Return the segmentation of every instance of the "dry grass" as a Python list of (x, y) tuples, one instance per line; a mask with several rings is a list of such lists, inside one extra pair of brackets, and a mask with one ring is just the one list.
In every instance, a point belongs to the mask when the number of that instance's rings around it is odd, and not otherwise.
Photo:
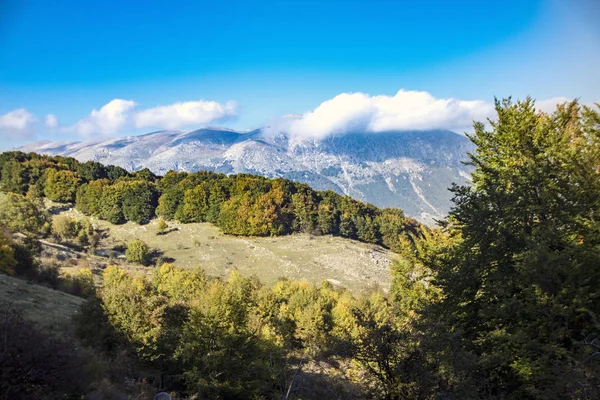
[[(179, 224), (170, 220), (168, 233), (157, 235), (157, 219), (146, 225), (131, 223), (120, 225), (113, 225), (105, 221), (92, 219), (95, 226), (107, 230), (108, 237), (102, 241), (101, 247), (108, 249), (139, 239), (147, 243), (151, 248), (159, 249), (165, 259), (173, 259), (176, 266), (184, 268), (202, 267), (209, 275), (223, 277), (235, 270), (245, 276), (256, 275), (266, 284), (272, 284), (281, 278), (297, 280), (306, 280), (312, 283), (319, 283), (324, 280), (328, 280), (335, 285), (339, 285), (356, 292), (363, 292), (379, 287), (388, 290), (390, 281), (389, 268), (392, 259), (398, 255), (381, 247), (338, 237), (301, 234), (279, 237), (260, 238), (238, 237), (225, 235), (214, 225), (206, 223)], [(124, 265), (137, 273), (152, 272), (151, 268)], [(74, 209), (63, 213), (79, 218), (84, 217)], [(122, 260), (117, 261), (124, 266)]]
[(23, 317), (33, 322), (43, 331), (50, 332), (60, 335), (69, 334), (72, 332), (72, 327), (71, 318), (77, 311), (79, 307), (84, 301), (84, 299), (42, 286), (4, 275), (0, 275), (0, 302), (3, 306), (5, 311), (9, 308), (22, 313)]

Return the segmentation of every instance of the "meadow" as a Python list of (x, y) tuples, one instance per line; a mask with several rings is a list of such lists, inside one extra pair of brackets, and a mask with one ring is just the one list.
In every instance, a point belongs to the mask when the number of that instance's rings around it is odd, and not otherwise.
[[(127, 264), (118, 250), (124, 248), (130, 242), (136, 239), (142, 240), (157, 254), (158, 262), (165, 260), (181, 268), (203, 268), (210, 276), (225, 277), (234, 270), (247, 277), (255, 274), (264, 284), (271, 285), (280, 279), (303, 280), (316, 284), (326, 280), (336, 286), (341, 286), (356, 292), (364, 293), (379, 288), (388, 291), (390, 283), (390, 265), (396, 254), (380, 246), (328, 235), (322, 236), (299, 234), (275, 237), (241, 237), (222, 234), (220, 229), (209, 223), (193, 223), (181, 224), (171, 221), (165, 233), (157, 234), (158, 219), (142, 226), (132, 222), (118, 225), (90, 217), (91, 222), (105, 235), (95, 253), (113, 257), (95, 257), (87, 259), (91, 265), (104, 266), (112, 263), (120, 265), (131, 271), (152, 274), (153, 268)], [(85, 217), (76, 210), (72, 209), (59, 213), (78, 219)]]

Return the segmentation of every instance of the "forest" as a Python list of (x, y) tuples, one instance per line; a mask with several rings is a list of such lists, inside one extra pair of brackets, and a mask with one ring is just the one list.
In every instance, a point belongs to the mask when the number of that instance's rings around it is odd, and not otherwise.
[[(246, 175), (170, 172), (161, 178), (146, 170), (130, 173), (121, 168), (67, 158), (10, 152), (0, 154), (0, 189), (8, 195), (0, 207), (0, 272), (46, 285), (52, 279), (36, 259), (36, 241), (60, 229), (43, 208), (43, 199), (72, 204), (82, 213), (118, 224), (129, 221), (143, 224), (156, 217), (184, 222), (212, 222), (229, 235), (274, 236), (301, 232), (336, 235), (388, 247), (397, 253), (389, 293), (377, 289), (363, 296), (324, 282), (318, 286), (284, 279), (267, 287), (257, 279), (232, 272), (227, 279), (210, 277), (201, 269), (180, 269), (167, 262), (156, 266), (152, 277), (136, 276), (114, 265), (104, 269), (100, 288), (88, 275), (63, 278), (60, 287), (86, 299), (72, 322), (79, 345), (72, 346), (39, 330), (8, 310), (0, 325), (6, 339), (0, 342), (0, 397), (20, 399), (46, 398), (53, 399), (119, 398), (118, 387), (125, 377), (147, 386), (147, 399), (160, 389), (182, 399), (510, 399), (595, 399), (600, 397), (600, 106), (582, 106), (576, 101), (561, 105), (551, 114), (538, 111), (530, 98), (520, 101), (496, 100), (496, 119), (476, 123), (468, 137), (477, 146), (467, 162), (473, 169), (471, 186), (451, 186), (454, 206), (446, 219), (433, 229), (422, 226), (398, 209), (380, 209), (332, 192), (319, 192), (297, 182)], [(74, 222), (61, 228), (88, 246), (95, 233), (87, 224)]]
[(396, 208), (381, 209), (331, 191), (319, 192), (306, 185), (283, 179), (272, 179), (246, 174), (226, 175), (203, 171), (192, 173), (170, 171), (162, 178), (145, 169), (131, 173), (119, 167), (103, 165), (92, 161), (81, 163), (72, 158), (43, 156), (34, 153), (7, 152), (0, 154), (0, 189), (36, 200), (43, 197), (56, 202), (74, 203), (76, 209), (86, 214), (117, 224), (129, 221), (144, 224), (156, 216), (185, 223), (194, 222), (211, 222), (228, 234), (250, 236), (277, 236), (300, 232), (322, 235), (329, 234), (381, 245), (398, 251), (399, 236), (408, 239), (419, 235), (423, 228), (416, 220), (405, 216), (401, 210)]

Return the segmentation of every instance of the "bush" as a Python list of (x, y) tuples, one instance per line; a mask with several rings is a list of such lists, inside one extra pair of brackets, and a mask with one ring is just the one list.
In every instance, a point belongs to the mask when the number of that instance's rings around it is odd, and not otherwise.
[(31, 249), (25, 244), (15, 243), (13, 246), (14, 252), (14, 256), (16, 263), (14, 268), (14, 272), (16, 276), (28, 278), (32, 278), (36, 276), (37, 272), (38, 266), (35, 260), (35, 256)]
[(52, 232), (56, 235), (63, 239), (72, 239), (78, 235), (79, 228), (77, 220), (67, 216), (55, 216), (52, 221)]
[(79, 297), (88, 298), (95, 293), (95, 285), (92, 271), (88, 268), (82, 268), (73, 276), (68, 274), (61, 277), (61, 283), (59, 287), (60, 290)]
[(139, 240), (135, 240), (129, 244), (125, 253), (127, 261), (144, 265), (146, 265), (149, 263), (150, 255), (148, 246), (143, 242)]
[(38, 269), (36, 278), (34, 279), (39, 283), (51, 287), (54, 289), (58, 289), (60, 285), (61, 281), (60, 276), (60, 270), (59, 266), (52, 264), (41, 264)]
[(80, 230), (77, 236), (77, 241), (80, 246), (85, 246), (83, 247), (90, 245), (90, 241), (88, 233), (84, 230)]
[(167, 222), (165, 220), (161, 219), (158, 221), (157, 228), (157, 234), (161, 234), (165, 232), (168, 228), (169, 226)]

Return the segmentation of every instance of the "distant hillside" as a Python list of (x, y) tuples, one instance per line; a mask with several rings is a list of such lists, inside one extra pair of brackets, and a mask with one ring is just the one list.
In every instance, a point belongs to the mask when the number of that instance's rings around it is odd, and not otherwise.
[(271, 177), (282, 177), (308, 184), (316, 190), (331, 190), (380, 207), (401, 207), (406, 214), (426, 223), (432, 223), (434, 218), (443, 218), (450, 207), (450, 193), (446, 190), (452, 182), (464, 184), (469, 182), (469, 169), (461, 163), (473, 146), (467, 138), (450, 131), (355, 133), (329, 137), (321, 140), (298, 139), (284, 134), (270, 135), (259, 130), (243, 133), (225, 129), (209, 128), (190, 132), (164, 131), (123, 138), (81, 142), (38, 142), (20, 147), (21, 151), (73, 157), (81, 161), (91, 160), (120, 166), (130, 171), (147, 168), (161, 176), (170, 170), (192, 172), (204, 170), (226, 173), (251, 173)]
[[(138, 238), (160, 252), (161, 256), (180, 268), (192, 268), (201, 267), (211, 276), (226, 278), (234, 270), (247, 277), (255, 275), (265, 284), (273, 285), (281, 278), (300, 281), (305, 280), (318, 286), (322, 281), (328, 281), (337, 287), (345, 287), (356, 293), (365, 292), (376, 287), (388, 291), (390, 284), (390, 265), (397, 254), (379, 246), (333, 236), (314, 236), (306, 234), (298, 234), (271, 238), (249, 237), (239, 237), (224, 235), (217, 227), (207, 223), (196, 223), (182, 224), (171, 222), (168, 233), (157, 236), (157, 221), (153, 220), (148, 225), (139, 225), (131, 222), (120, 225), (115, 225), (99, 220), (94, 220), (94, 224), (106, 233), (100, 248), (106, 250), (129, 243)], [(61, 213), (81, 220), (84, 216), (74, 210)], [(93, 265), (98, 260), (89, 260)], [(128, 265), (126, 269), (131, 270), (132, 266)]]
[[(379, 245), (398, 251), (422, 233), (425, 227), (396, 208), (380, 208), (331, 191), (315, 191), (307, 185), (286, 179), (247, 174), (234, 174), (228, 175), (206, 171), (191, 173), (170, 171), (162, 178), (145, 169), (130, 173), (123, 168), (91, 161), (81, 162), (71, 157), (51, 156), (15, 151), (0, 153), (0, 190), (8, 192), (3, 214), (6, 221), (15, 220), (10, 216), (22, 209), (35, 209), (33, 202), (40, 202), (43, 198), (60, 203), (74, 203), (79, 212), (116, 224), (121, 224), (130, 221), (145, 225), (155, 216), (184, 223), (199, 222), (210, 222), (221, 228), (224, 233), (239, 236), (279, 236), (297, 233), (339, 236)], [(41, 218), (33, 218), (26, 229), (40, 231)]]

